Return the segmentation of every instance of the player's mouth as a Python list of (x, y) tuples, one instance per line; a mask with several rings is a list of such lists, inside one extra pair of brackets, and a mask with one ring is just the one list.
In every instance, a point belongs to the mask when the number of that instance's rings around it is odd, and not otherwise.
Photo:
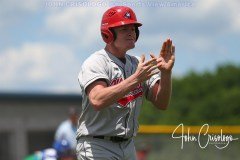
[(132, 37), (131, 39), (127, 39), (127, 41), (131, 41), (135, 42), (135, 41)]

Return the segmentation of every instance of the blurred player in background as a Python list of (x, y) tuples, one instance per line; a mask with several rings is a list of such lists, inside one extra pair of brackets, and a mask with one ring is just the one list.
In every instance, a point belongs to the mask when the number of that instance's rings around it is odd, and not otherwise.
[(58, 127), (55, 134), (55, 141), (61, 141), (62, 139), (66, 139), (68, 142), (71, 148), (71, 149), (75, 151), (76, 147), (76, 142), (77, 144), (76, 137), (77, 126), (79, 114), (76, 108), (77, 107), (70, 107), (69, 110), (69, 118), (61, 123)]

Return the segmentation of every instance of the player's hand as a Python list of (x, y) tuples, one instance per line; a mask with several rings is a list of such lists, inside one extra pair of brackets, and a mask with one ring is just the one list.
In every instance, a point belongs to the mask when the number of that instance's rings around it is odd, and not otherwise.
[(152, 58), (148, 61), (145, 62), (145, 55), (142, 55), (137, 68), (136, 72), (134, 74), (136, 77), (138, 82), (140, 83), (145, 81), (151, 77), (153, 75), (157, 73), (153, 71), (157, 68), (157, 60), (156, 58)]
[(154, 54), (150, 54), (150, 55), (152, 58), (156, 58), (157, 59), (157, 63), (158, 69), (162, 72), (171, 72), (172, 69), (174, 65), (175, 59), (175, 46), (173, 44), (171, 39), (167, 39), (163, 44), (158, 58), (155, 57)]

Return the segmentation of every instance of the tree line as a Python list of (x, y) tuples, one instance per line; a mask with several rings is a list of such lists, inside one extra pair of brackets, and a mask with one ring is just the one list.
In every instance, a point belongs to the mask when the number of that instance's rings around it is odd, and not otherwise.
[(202, 125), (206, 123), (210, 125), (240, 125), (240, 66), (231, 64), (222, 64), (213, 71), (205, 71), (200, 73), (193, 71), (188, 72), (187, 74), (182, 77), (174, 77), (172, 82), (173, 84), (172, 96), (169, 108), (167, 110), (163, 111), (157, 109), (149, 102), (145, 100), (143, 105), (139, 119), (140, 124), (159, 124), (176, 125), (182, 123), (185, 125)]

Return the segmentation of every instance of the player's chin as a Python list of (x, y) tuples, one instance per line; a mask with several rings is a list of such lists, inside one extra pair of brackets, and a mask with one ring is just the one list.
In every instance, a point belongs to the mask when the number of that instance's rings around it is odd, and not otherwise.
[(131, 49), (135, 48), (135, 43), (131, 42), (132, 43), (129, 43), (125, 46), (129, 49)]

